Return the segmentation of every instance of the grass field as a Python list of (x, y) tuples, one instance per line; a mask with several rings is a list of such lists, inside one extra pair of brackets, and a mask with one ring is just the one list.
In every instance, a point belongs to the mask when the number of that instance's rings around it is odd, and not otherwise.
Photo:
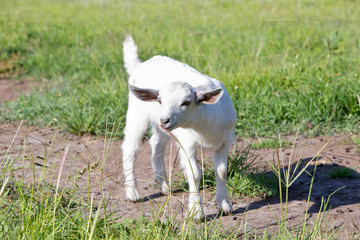
[[(144, 60), (156, 55), (166, 55), (186, 63), (204, 73), (222, 81), (230, 94), (237, 112), (236, 134), (240, 137), (246, 136), (259, 137), (293, 133), (300, 129), (300, 134), (325, 134), (333, 132), (359, 129), (360, 108), (357, 97), (360, 93), (360, 2), (356, 0), (289, 1), (285, 0), (227, 1), (214, 0), (210, 1), (130, 0), (123, 1), (107, 0), (16, 0), (10, 1), (0, 0), (0, 78), (33, 79), (37, 89), (0, 107), (0, 122), (25, 120), (28, 125), (57, 126), (75, 134), (89, 134), (106, 135), (108, 129), (118, 129), (117, 136), (122, 138), (127, 102), (127, 78), (122, 61), (122, 43), (125, 33), (132, 34), (139, 48), (139, 57)], [(145, 217), (137, 220), (120, 221), (111, 215), (100, 215), (91, 199), (79, 199), (74, 188), (70, 191), (35, 181), (29, 184), (11, 178), (13, 161), (25, 161), (21, 154), (14, 159), (1, 151), (0, 190), (0, 234), (1, 238), (42, 239), (46, 238), (111, 239), (200, 239), (239, 238), (238, 232), (224, 229), (214, 223), (193, 224), (191, 219), (180, 224), (172, 218), (160, 223), (157, 213), (150, 219)], [(321, 217), (312, 227), (307, 227), (305, 218), (303, 228), (289, 230), (281, 215), (279, 221), (279, 232), (272, 235), (273, 239), (314, 239), (324, 237), (320, 231)], [(229, 184), (235, 195), (247, 191), (250, 196), (255, 189), (239, 189), (241, 172), (232, 171)], [(246, 222), (241, 227), (244, 239), (268, 239), (267, 231), (260, 236), (246, 236)], [(261, 176), (249, 175), (248, 182), (264, 182)], [(203, 186), (214, 185), (213, 175), (208, 171), (210, 182), (203, 182)], [(270, 195), (270, 190), (266, 189), (261, 193)], [(325, 237), (334, 238), (332, 231)], [(261, 143), (258, 147), (267, 147), (266, 143)], [(344, 173), (334, 173), (338, 177)]]
[(127, 103), (127, 80), (122, 61), (122, 43), (125, 33), (131, 33), (138, 44), (140, 57), (145, 60), (156, 54), (167, 55), (184, 62), (211, 76), (223, 81), (232, 97), (237, 113), (236, 133), (240, 136), (269, 136), (279, 133), (291, 133), (300, 128), (302, 132), (323, 133), (359, 126), (353, 118), (360, 116), (360, 110), (356, 97), (360, 91), (359, 68), (360, 5), (358, 1), (148, 1), (60, 1), (35, 0), (31, 1), (1, 1), (2, 10), (0, 14), (0, 58), (3, 64), (10, 62), (11, 66), (0, 70), (2, 75), (18, 74), (18, 78), (31, 77), (41, 82), (37, 93), (22, 97), (2, 108), (1, 119), (10, 121), (24, 119), (31, 123), (59, 125), (77, 134), (104, 134), (106, 124), (123, 126)]

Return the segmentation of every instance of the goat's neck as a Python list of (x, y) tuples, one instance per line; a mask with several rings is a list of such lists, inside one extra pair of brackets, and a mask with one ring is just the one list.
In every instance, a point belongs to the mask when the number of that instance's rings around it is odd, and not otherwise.
[(217, 128), (218, 122), (218, 116), (216, 116), (216, 111), (214, 111), (214, 108), (209, 105), (203, 105), (199, 106), (194, 112), (193, 116), (190, 122), (184, 127), (187, 128), (191, 128), (197, 132), (198, 132), (202, 134), (206, 133), (210, 133), (215, 129), (213, 128)]

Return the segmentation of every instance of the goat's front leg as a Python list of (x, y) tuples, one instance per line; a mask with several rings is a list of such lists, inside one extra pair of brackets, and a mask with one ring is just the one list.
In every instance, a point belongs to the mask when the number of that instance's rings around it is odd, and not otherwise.
[(125, 136), (124, 141), (122, 145), (123, 156), (122, 161), (123, 159), (123, 172), (125, 176), (125, 189), (126, 197), (132, 202), (136, 202), (140, 200), (140, 195), (137, 189), (137, 185), (134, 172), (134, 166), (136, 154), (138, 148), (140, 144), (142, 138), (147, 128), (148, 124), (146, 120), (138, 118), (139, 114), (133, 110), (133, 111), (130, 110), (135, 108), (129, 108), (126, 119)]
[(182, 150), (180, 151), (181, 163), (189, 185), (189, 196), (188, 211), (188, 215), (197, 219), (201, 218), (203, 215), (203, 210), (201, 204), (201, 198), (199, 192), (199, 188), (200, 182), (201, 172), (197, 164), (195, 156), (195, 148), (191, 147), (187, 147), (189, 148), (185, 148), (186, 153)]
[(214, 167), (216, 179), (216, 196), (215, 198), (218, 204), (218, 209), (219, 213), (222, 213), (226, 215), (230, 214), (232, 211), (232, 207), (229, 200), (226, 186), (227, 168), (227, 158), (228, 150), (229, 148), (227, 144), (224, 144), (220, 149), (214, 152), (212, 156), (212, 160), (214, 164)]
[(168, 135), (162, 132), (154, 127), (153, 130), (153, 134), (149, 142), (151, 146), (152, 150), (152, 153), (151, 160), (154, 171), (155, 177), (155, 181), (158, 185), (160, 191), (162, 192), (169, 193), (170, 190), (167, 178), (165, 162), (164, 157), (164, 153), (168, 142), (170, 138)]

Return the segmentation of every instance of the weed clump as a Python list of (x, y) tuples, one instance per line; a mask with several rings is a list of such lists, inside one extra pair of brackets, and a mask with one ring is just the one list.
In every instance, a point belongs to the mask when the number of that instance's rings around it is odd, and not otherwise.
[(328, 174), (329, 178), (334, 179), (349, 179), (353, 177), (356, 172), (352, 169), (346, 167), (340, 166), (342, 167), (337, 167), (329, 172)]
[[(241, 150), (236, 149), (230, 154), (228, 156), (227, 185), (228, 191), (231, 197), (247, 196), (248, 197), (261, 197), (266, 198), (277, 194), (278, 192), (277, 179), (275, 175), (258, 172), (256, 168), (256, 164), (257, 156), (250, 153), (250, 145)], [(205, 160), (202, 178), (200, 182), (200, 187), (210, 189), (216, 187), (216, 178), (214, 172), (213, 164)]]

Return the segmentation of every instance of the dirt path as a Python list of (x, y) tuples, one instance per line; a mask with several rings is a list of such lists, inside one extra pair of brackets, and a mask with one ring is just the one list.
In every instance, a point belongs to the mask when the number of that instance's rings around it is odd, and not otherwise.
[(0, 104), (2, 104), (7, 101), (9, 101), (22, 94), (23, 93), (28, 91), (34, 84), (29, 80), (22, 80), (18, 81), (10, 79), (1, 79), (0, 77)]

